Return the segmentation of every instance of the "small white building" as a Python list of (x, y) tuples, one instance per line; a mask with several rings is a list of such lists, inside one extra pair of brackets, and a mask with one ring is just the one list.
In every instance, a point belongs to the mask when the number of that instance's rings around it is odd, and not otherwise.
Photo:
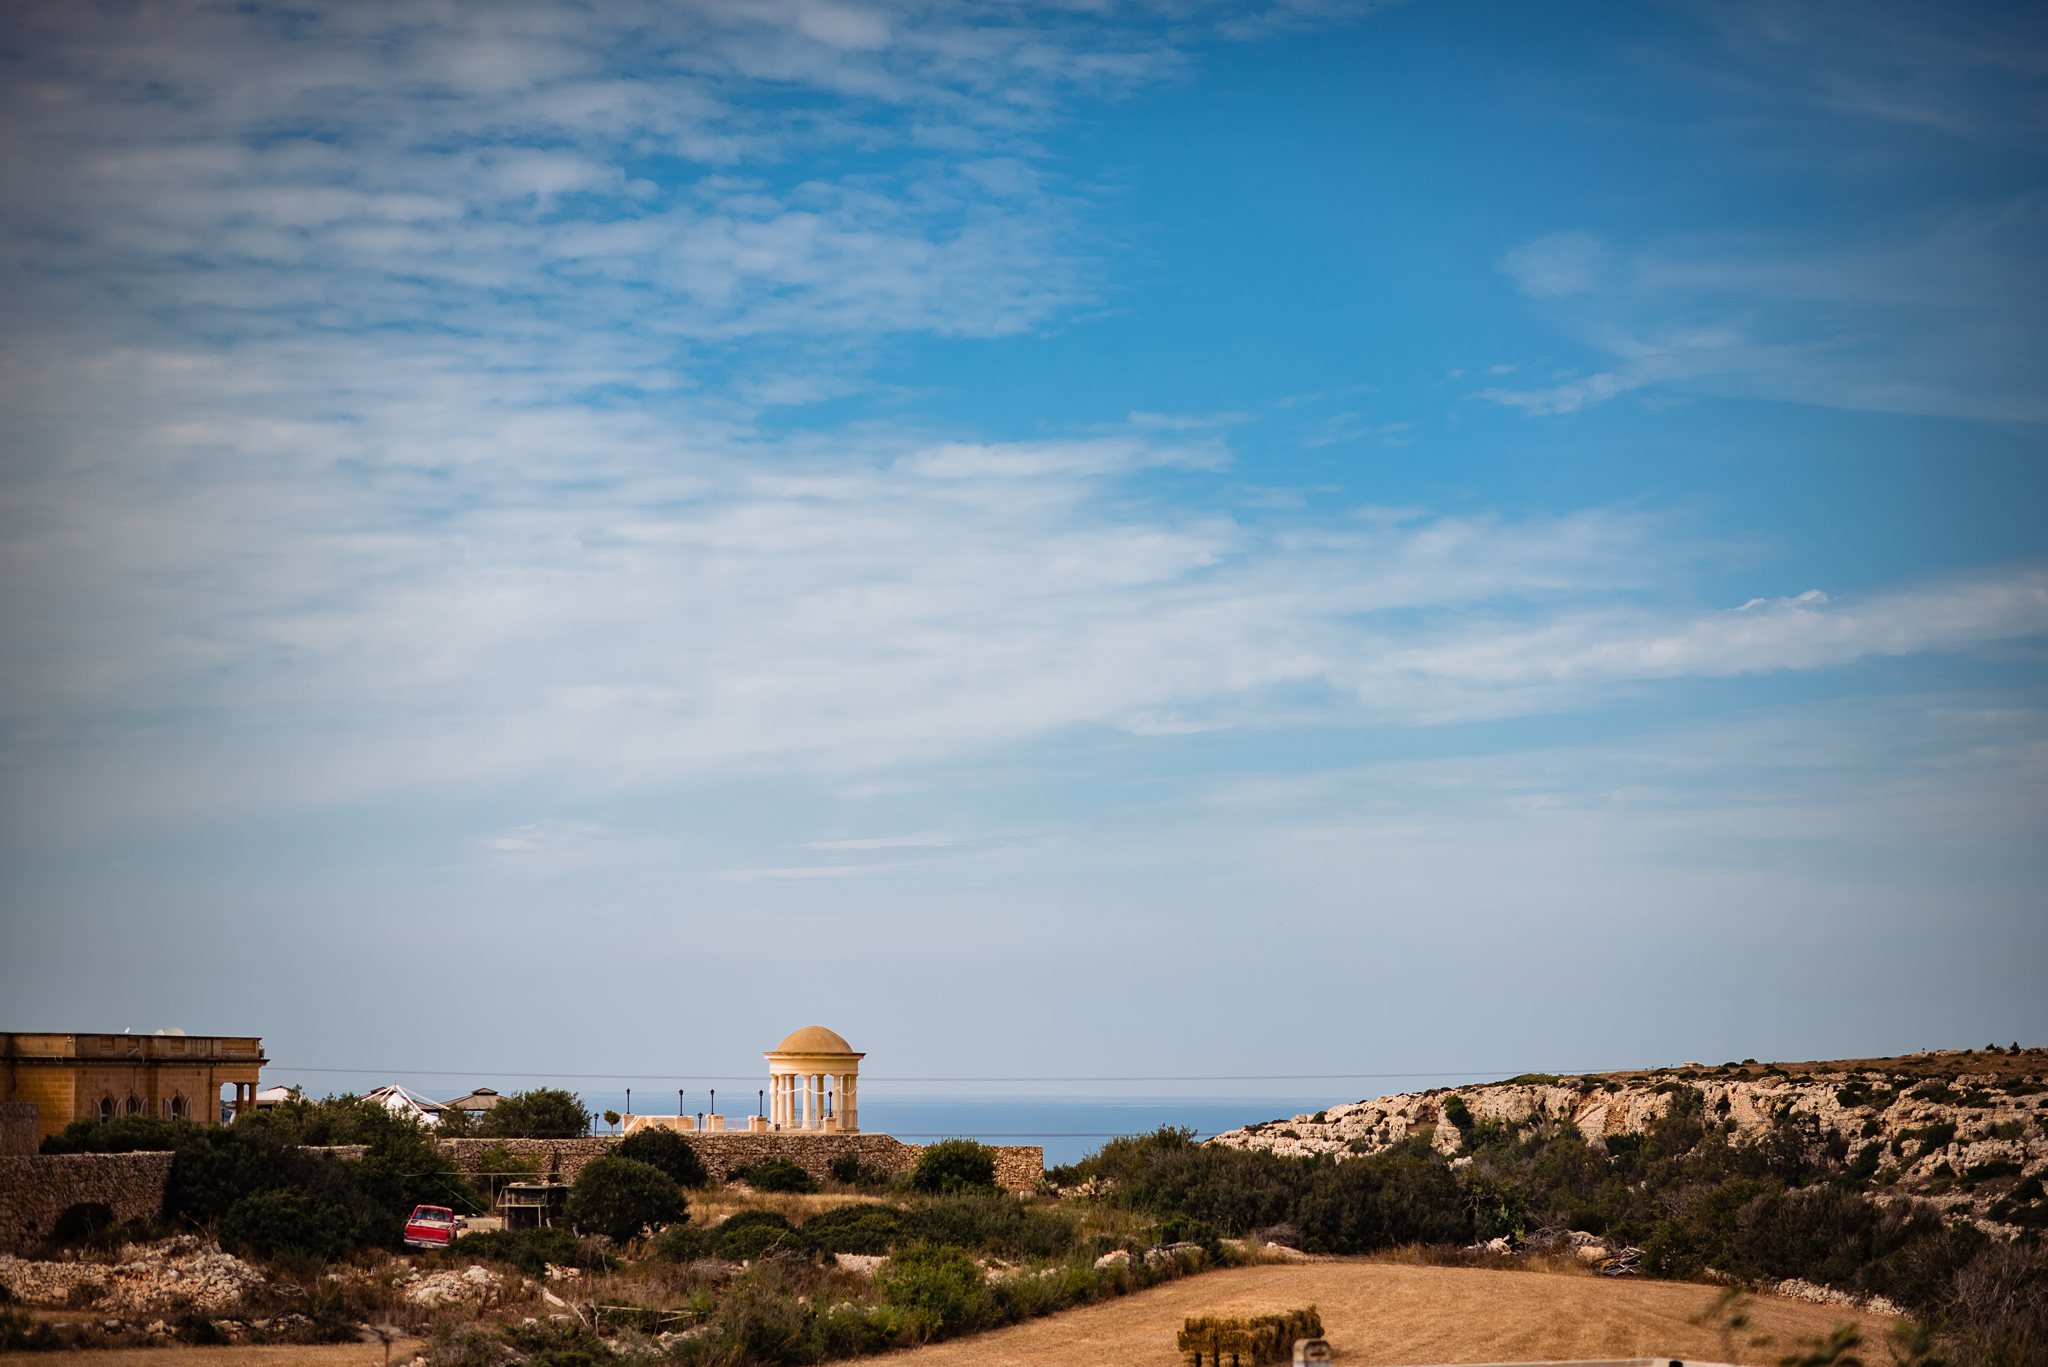
[(438, 1126), (447, 1108), (444, 1104), (425, 1098), (397, 1084), (391, 1084), (366, 1092), (363, 1099), (380, 1105), (388, 1111), (426, 1127)]

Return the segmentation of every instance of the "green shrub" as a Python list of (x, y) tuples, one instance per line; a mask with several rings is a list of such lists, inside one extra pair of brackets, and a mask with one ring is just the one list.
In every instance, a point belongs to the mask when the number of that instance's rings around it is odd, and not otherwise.
[(726, 1218), (718, 1227), (721, 1232), (732, 1231), (755, 1226), (770, 1227), (783, 1230), (794, 1229), (793, 1224), (788, 1218), (774, 1211), (760, 1209), (749, 1209), (740, 1211)]
[(897, 1207), (862, 1204), (845, 1206), (813, 1216), (802, 1225), (803, 1238), (809, 1246), (822, 1252), (858, 1254), (885, 1254), (906, 1239), (905, 1213)]
[(1474, 1125), (1474, 1118), (1465, 1100), (1456, 1094), (1451, 1094), (1444, 1102), (1441, 1108), (1442, 1117), (1463, 1135), (1469, 1135)]
[(832, 1160), (828, 1167), (828, 1174), (833, 1181), (844, 1185), (867, 1189), (883, 1188), (894, 1184), (895, 1175), (887, 1171), (871, 1167), (864, 1163), (857, 1153), (845, 1153)]
[(621, 1243), (651, 1226), (660, 1226), (684, 1219), (686, 1204), (675, 1181), (651, 1164), (609, 1154), (586, 1165), (572, 1186), (567, 1207), (568, 1218), (578, 1230), (604, 1234)]
[(929, 1146), (923, 1151), (910, 1175), (909, 1184), (914, 1190), (937, 1195), (979, 1190), (995, 1191), (995, 1154), (988, 1147), (967, 1139), (948, 1139)]
[(651, 1128), (638, 1131), (619, 1142), (613, 1152), (618, 1156), (645, 1162), (665, 1172), (681, 1187), (695, 1189), (707, 1186), (710, 1180), (709, 1173), (695, 1147), (678, 1133), (666, 1129)]
[(669, 1262), (686, 1263), (714, 1256), (717, 1252), (715, 1232), (686, 1222), (679, 1222), (668, 1225), (656, 1237), (653, 1244), (653, 1256)]
[(798, 1232), (787, 1227), (779, 1228), (764, 1224), (751, 1224), (734, 1229), (720, 1228), (716, 1245), (719, 1256), (735, 1261), (750, 1262), (770, 1252), (801, 1251), (805, 1243)]
[(543, 1277), (548, 1265), (581, 1267), (597, 1270), (605, 1268), (609, 1262), (602, 1254), (589, 1250), (573, 1232), (565, 1228), (554, 1227), (479, 1232), (463, 1236), (450, 1252), (464, 1261), (490, 1261), (508, 1264), (533, 1277)]
[(574, 1138), (589, 1134), (591, 1116), (578, 1095), (563, 1089), (539, 1088), (501, 1097), (497, 1105), (486, 1111), (477, 1126), (478, 1133), (486, 1137)]
[(1060, 1257), (1077, 1247), (1080, 1241), (1080, 1224), (1072, 1214), (1055, 1206), (1029, 1202), (1005, 1195), (982, 1192), (922, 1199), (903, 1213), (903, 1241), (953, 1246), (1012, 1259)]
[(117, 1117), (108, 1121), (86, 1120), (73, 1121), (60, 1132), (41, 1140), (40, 1153), (61, 1154), (154, 1151), (176, 1151), (192, 1142), (205, 1127), (188, 1120), (135, 1115)]
[(218, 1227), (222, 1246), (233, 1252), (269, 1259), (290, 1253), (327, 1261), (338, 1259), (359, 1245), (381, 1241), (374, 1236), (378, 1213), (364, 1202), (324, 1199), (310, 1192), (288, 1189), (262, 1191), (240, 1199), (228, 1208)]
[(805, 1169), (791, 1160), (780, 1157), (767, 1157), (740, 1169), (735, 1175), (757, 1190), (765, 1192), (805, 1193), (817, 1191), (817, 1183)]
[(923, 1340), (975, 1326), (983, 1312), (986, 1298), (985, 1283), (980, 1267), (964, 1252), (953, 1247), (920, 1246), (900, 1251), (882, 1268), (875, 1281), (883, 1303), (903, 1313), (913, 1337)]

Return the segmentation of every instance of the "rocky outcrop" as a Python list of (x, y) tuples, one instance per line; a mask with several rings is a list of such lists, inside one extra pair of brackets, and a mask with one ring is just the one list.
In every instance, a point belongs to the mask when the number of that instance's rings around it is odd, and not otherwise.
[(1698, 1106), (1704, 1124), (1723, 1127), (1737, 1142), (1759, 1142), (1789, 1133), (1864, 1169), (1881, 1187), (1917, 1197), (2006, 1233), (2041, 1222), (2043, 1180), (2048, 1177), (2048, 1053), (2035, 1049), (2013, 1057), (1995, 1053), (1932, 1055), (1840, 1065), (1799, 1065), (1796, 1071), (1753, 1063), (1604, 1076), (1531, 1077), (1492, 1084), (1386, 1096), (1228, 1131), (1207, 1142), (1294, 1156), (1333, 1155), (1339, 1159), (1377, 1152), (1418, 1136), (1447, 1156), (1459, 1153), (1476, 1127), (1570, 1124), (1594, 1144), (1645, 1132), (1676, 1106)]

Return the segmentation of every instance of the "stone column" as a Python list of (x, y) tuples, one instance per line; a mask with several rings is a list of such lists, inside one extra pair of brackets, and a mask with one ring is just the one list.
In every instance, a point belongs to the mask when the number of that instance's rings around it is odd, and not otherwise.
[(848, 1074), (841, 1079), (841, 1130), (845, 1132), (856, 1132), (858, 1128), (857, 1101), (857, 1075)]

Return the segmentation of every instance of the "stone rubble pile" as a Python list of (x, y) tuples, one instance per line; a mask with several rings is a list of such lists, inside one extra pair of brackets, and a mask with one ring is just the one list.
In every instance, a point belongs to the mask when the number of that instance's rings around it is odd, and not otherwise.
[(1787, 1279), (1770, 1285), (1767, 1289), (1775, 1294), (1811, 1303), (1859, 1309), (1886, 1316), (1899, 1317), (1905, 1315), (1903, 1309), (1888, 1299), (1880, 1296), (1862, 1297), (1846, 1292), (1800, 1279)]
[(238, 1309), (246, 1297), (266, 1285), (263, 1275), (245, 1262), (194, 1236), (184, 1236), (152, 1244), (123, 1246), (114, 1264), (77, 1261), (39, 1262), (0, 1255), (0, 1282), (21, 1301), (41, 1305), (73, 1305), (129, 1314), (192, 1310), (214, 1315)]
[(481, 1265), (474, 1264), (462, 1271), (445, 1271), (423, 1274), (415, 1270), (404, 1281), (406, 1300), (411, 1304), (428, 1308), (454, 1304), (488, 1304), (500, 1298), (507, 1286), (506, 1278)]

